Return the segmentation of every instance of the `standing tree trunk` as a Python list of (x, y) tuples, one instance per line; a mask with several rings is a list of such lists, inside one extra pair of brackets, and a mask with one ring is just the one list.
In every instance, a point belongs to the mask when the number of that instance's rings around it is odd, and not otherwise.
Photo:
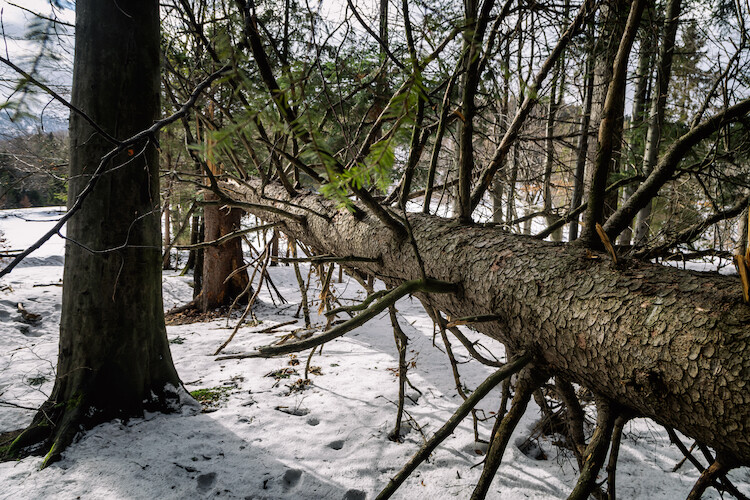
[[(240, 238), (235, 238), (219, 245), (209, 246), (204, 249), (203, 254), (201, 293), (199, 299), (199, 308), (204, 312), (229, 304), (243, 292), (247, 286), (249, 281), (247, 270), (236, 272), (244, 265)], [(213, 241), (230, 233), (240, 229), (242, 210), (238, 209), (223, 208), (216, 204), (204, 206), (205, 241)], [(206, 193), (205, 201), (214, 202), (219, 198), (213, 193)], [(231, 273), (235, 274), (227, 280)]]
[(748, 251), (748, 246), (750, 246), (750, 238), (748, 231), (750, 224), (750, 202), (748, 205), (740, 215), (738, 227), (738, 242), (735, 249), (735, 253), (741, 255), (746, 255)]
[[(193, 297), (195, 302), (202, 292), (203, 273), (205, 250), (203, 249), (198, 249), (194, 250), (195, 254), (194, 268), (193, 273), (194, 278)], [(200, 217), (198, 221), (197, 238), (197, 242), (201, 242), (205, 240), (205, 230), (204, 217)]]
[[(576, 163), (574, 175), (574, 184), (571, 203), (571, 211), (575, 209), (582, 203), (584, 188), (584, 180), (586, 161), (588, 154), (589, 133), (593, 96), (594, 71), (593, 54), (589, 53), (586, 62), (584, 80), (584, 106), (582, 111), (579, 140), (577, 144)], [(568, 240), (573, 241), (578, 238), (579, 224), (579, 216), (575, 215), (570, 222), (569, 229)]]
[(633, 0), (627, 22), (623, 32), (612, 68), (612, 77), (608, 87), (600, 121), (598, 138), (599, 144), (589, 189), (588, 206), (585, 215), (585, 227), (581, 238), (589, 244), (593, 243), (595, 233), (595, 224), (604, 222), (604, 215), (606, 192), (605, 190), (609, 172), (613, 170), (612, 165), (617, 163), (617, 156), (620, 150), (623, 130), (623, 121), (626, 87), (627, 63), (646, 2), (642, 0)]
[[(681, 0), (670, 0), (667, 5), (667, 10), (665, 15), (662, 42), (659, 50), (657, 68), (657, 88), (653, 94), (650, 113), (644, 156), (644, 172), (646, 176), (650, 175), (656, 165), (666, 106), (676, 35), (681, 8)], [(635, 225), (634, 245), (644, 245), (649, 235), (652, 202), (650, 200), (638, 214)]]
[(171, 256), (169, 250), (171, 242), (170, 228), (171, 222), (170, 193), (168, 193), (166, 198), (164, 204), (163, 241), (163, 246), (166, 250), (163, 255), (162, 270), (168, 270), (172, 269), (171, 260)]
[(502, 200), (504, 189), (504, 182), (497, 180), (492, 183), (489, 191), (491, 196), (492, 204), (492, 222), (500, 225), (503, 221), (503, 211)]
[[(195, 245), (202, 241), (202, 237), (199, 236), (200, 232), (201, 220), (199, 215), (195, 213), (192, 214), (190, 222), (190, 234), (189, 245)], [(195, 269), (196, 263), (196, 257), (198, 253), (203, 251), (198, 249), (189, 250), (187, 261), (181, 275), (185, 274), (190, 270)]]
[[(590, 125), (593, 130), (599, 130), (603, 118), (605, 101), (609, 85), (613, 77), (613, 66), (624, 29), (629, 0), (614, 0), (609, 2), (603, 2), (599, 9), (599, 31), (598, 36), (592, 48), (593, 64), (593, 81), (592, 102), (590, 114)], [(596, 156), (599, 149), (598, 135), (594, 135), (587, 151), (587, 162), (585, 174), (585, 187), (589, 190), (595, 170)]]
[[(201, 290), (196, 302), (199, 309), (205, 312), (230, 304), (244, 292), (250, 281), (246, 269), (239, 270), (244, 266), (241, 239), (233, 238), (219, 245), (208, 246), (203, 251)], [(215, 193), (206, 191), (203, 221), (205, 242), (211, 242), (240, 229), (242, 210), (222, 207), (218, 204), (219, 198)], [(215, 162), (212, 153), (215, 141), (207, 131), (204, 136), (207, 153), (206, 165), (214, 176), (219, 176), (222, 171), (221, 165)], [(213, 106), (209, 106), (209, 117), (213, 119)], [(272, 162), (281, 160), (272, 158)]]
[[(71, 207), (88, 184), (96, 182), (78, 212), (68, 221), (57, 376), (52, 393), (29, 426), (11, 446), (11, 453), (47, 452), (42, 467), (56, 460), (79, 431), (112, 419), (141, 416), (144, 411), (167, 411), (177, 407), (184, 392), (172, 361), (164, 323), (161, 282), (161, 256), (158, 153), (152, 140), (125, 148), (107, 164), (100, 178), (92, 177), (102, 158), (115, 147), (74, 112), (70, 120), (71, 153), (68, 202)], [(93, 0), (76, 1), (76, 37), (72, 102), (111, 136), (125, 138), (151, 126), (159, 113), (160, 42), (158, 1), (120, 2)]]
[[(556, 115), (561, 103), (565, 85), (564, 70), (564, 54), (558, 62), (553, 81), (550, 98), (547, 111), (547, 116), (545, 128), (545, 155), (543, 185), (543, 205), (546, 219), (548, 224), (556, 222), (557, 218), (553, 213), (552, 176), (555, 156), (554, 143), (554, 134)], [(562, 229), (558, 229), (552, 233), (552, 241), (562, 241)]]
[[(630, 141), (633, 158), (633, 165), (638, 165), (642, 162), (644, 141), (647, 124), (645, 113), (652, 70), (651, 65), (653, 58), (654, 40), (649, 29), (642, 27), (638, 63), (635, 76), (636, 80), (633, 102), (632, 115), (630, 129)], [(630, 246), (632, 237), (632, 230), (629, 225), (619, 237), (619, 245)], [(635, 184), (630, 184), (623, 188), (623, 203), (634, 193), (636, 188)], [(654, 17), (654, 7), (649, 5), (645, 14), (646, 20), (650, 22)], [(631, 169), (631, 176), (636, 173)]]

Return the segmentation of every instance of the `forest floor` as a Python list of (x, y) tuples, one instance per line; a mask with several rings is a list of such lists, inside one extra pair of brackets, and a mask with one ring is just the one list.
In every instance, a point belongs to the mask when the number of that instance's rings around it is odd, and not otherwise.
[[(230, 336), (240, 313), (210, 321), (169, 325), (167, 329), (175, 365), (187, 389), (203, 400), (203, 412), (188, 407), (181, 414), (150, 414), (141, 419), (105, 423), (82, 435), (64, 454), (63, 460), (39, 472), (40, 457), (0, 464), (0, 498), (119, 499), (237, 498), (242, 499), (372, 499), (422, 444), (448, 419), (461, 402), (445, 349), (418, 301), (406, 298), (397, 303), (399, 323), (408, 337), (409, 380), (417, 390), (408, 389), (403, 443), (388, 440), (396, 415), (398, 358), (388, 312), (328, 345), (312, 358), (309, 384), (303, 383), (307, 353), (275, 359), (216, 360), (213, 353)], [(51, 390), (55, 376), (62, 286), (63, 240), (56, 236), (0, 282), (0, 434), (26, 426)], [(578, 478), (573, 454), (555, 445), (560, 436), (540, 436), (534, 429), (540, 409), (532, 402), (508, 449), (488, 496), (492, 499), (565, 499)], [(672, 469), (683, 457), (658, 424), (640, 418), (627, 424), (616, 472), (619, 498), (652, 500), (685, 498), (697, 477), (697, 470), (687, 462), (675, 473)], [(470, 416), (404, 484), (395, 497), (413, 499), (468, 498), (481, 471), (484, 447), (475, 443)], [(270, 275), (287, 303), (283, 303), (264, 286), (254, 312), (258, 322), (243, 325), (222, 354), (244, 353), (304, 327), (304, 321), (294, 316), (301, 300), (292, 266), (269, 267)], [(4, 232), (6, 249), (22, 249), (45, 231), (60, 214), (52, 209), (0, 210), (0, 231)], [(168, 271), (163, 276), (165, 310), (192, 299), (191, 277)], [(462, 345), (453, 342), (463, 386), (471, 390), (487, 377), (492, 369), (470, 359)], [(362, 287), (345, 275), (342, 283), (335, 283), (336, 297), (344, 305), (365, 297)], [(496, 389), (480, 405), (487, 420), (479, 423), (479, 436), (488, 438), (500, 400)], [(464, 333), (502, 360), (502, 346), (463, 326)], [(314, 277), (311, 284), (313, 322), (319, 330), (326, 323), (318, 312), (320, 284)], [(729, 476), (745, 495), (750, 495), (750, 469), (734, 470)], [(36, 321), (24, 320), (17, 304), (42, 317)], [(269, 334), (257, 332), (296, 319)], [(704, 498), (721, 498), (716, 490), (709, 490)], [(525, 454), (517, 445), (526, 442)]]

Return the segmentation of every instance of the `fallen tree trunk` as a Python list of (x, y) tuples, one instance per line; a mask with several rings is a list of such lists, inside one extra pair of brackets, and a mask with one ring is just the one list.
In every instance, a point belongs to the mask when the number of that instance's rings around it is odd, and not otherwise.
[[(678, 270), (640, 261), (627, 261), (616, 267), (605, 254), (594, 254), (582, 247), (566, 244), (552, 244), (491, 228), (420, 214), (409, 214), (409, 220), (428, 277), (461, 285), (460, 293), (419, 297), (452, 317), (496, 314), (501, 320), (475, 324), (477, 330), (508, 345), (511, 349), (533, 354), (540, 365), (590, 389), (619, 406), (680, 431), (714, 448), (724, 463), (750, 465), (750, 306), (743, 303), (739, 278)], [(322, 253), (374, 259), (355, 263), (358, 269), (377, 276), (391, 286), (422, 276), (410, 241), (398, 237), (377, 218), (336, 209), (335, 203), (308, 192), (291, 199), (281, 187), (266, 185), (261, 196), (258, 184), (224, 183), (227, 194), (251, 212), (262, 215), (265, 220), (283, 222), (279, 229)], [(277, 213), (266, 212), (257, 207), (274, 204)], [(279, 208), (297, 215), (293, 218), (281, 214)]]

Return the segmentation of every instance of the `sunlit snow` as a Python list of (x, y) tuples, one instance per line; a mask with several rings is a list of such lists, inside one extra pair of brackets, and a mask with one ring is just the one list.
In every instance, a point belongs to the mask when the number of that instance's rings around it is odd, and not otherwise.
[[(294, 392), (289, 389), (303, 374), (307, 353), (299, 354), (300, 365), (294, 365), (291, 356), (269, 360), (255, 359), (216, 361), (212, 354), (230, 334), (237, 320), (232, 319), (167, 327), (175, 364), (187, 390), (215, 389), (222, 394), (215, 411), (208, 413), (147, 414), (146, 418), (106, 423), (88, 432), (65, 452), (63, 460), (39, 472), (40, 457), (0, 464), (0, 498), (129, 499), (239, 498), (340, 499), (373, 498), (431, 434), (444, 423), (462, 401), (456, 392), (451, 368), (438, 336), (434, 345), (432, 324), (416, 300), (405, 298), (397, 304), (401, 326), (409, 338), (410, 381), (423, 393), (409, 391), (407, 433), (402, 444), (387, 440), (395, 419), (397, 353), (387, 313), (328, 345), (310, 363), (321, 368), (306, 391)], [(54, 382), (60, 312), (63, 240), (57, 236), (0, 282), (0, 433), (20, 428), (30, 423), (34, 408), (44, 401)], [(627, 427), (618, 465), (617, 489), (621, 498), (650, 500), (684, 498), (698, 476), (689, 462), (676, 473), (670, 471), (682, 457), (658, 424), (639, 419)], [(487, 498), (496, 499), (566, 499), (578, 477), (573, 456), (554, 447), (551, 438), (541, 437), (537, 442), (548, 458), (539, 461), (525, 456), (514, 444), (528, 437), (539, 410), (532, 402), (514, 437)], [(470, 417), (435, 451), (429, 463), (422, 464), (395, 497), (409, 499), (468, 498), (481, 471), (482, 447), (475, 445)], [(275, 284), (289, 303), (276, 306), (264, 286), (255, 312), (261, 325), (241, 328), (224, 354), (245, 352), (303, 326), (301, 319), (269, 335), (252, 332), (293, 319), (300, 299), (292, 267), (269, 267)], [(23, 248), (48, 229), (60, 214), (54, 209), (0, 210), (0, 226), (11, 249)], [(192, 296), (191, 277), (168, 271), (163, 277), (165, 309), (187, 302)], [(475, 388), (491, 371), (473, 360), (459, 365), (463, 384)], [(344, 277), (344, 283), (335, 285), (342, 304), (365, 296), (357, 283)], [(745, 494), (750, 494), (750, 474), (744, 468), (729, 475)], [(501, 356), (502, 347), (466, 328), (465, 334)], [(484, 415), (490, 416), (500, 403), (497, 390), (483, 400)], [(38, 323), (25, 323), (16, 306), (21, 303), (28, 312), (43, 316)], [(289, 378), (276, 379), (265, 375), (288, 367), (293, 371)], [(493, 419), (480, 424), (481, 437), (488, 438)], [(461, 362), (469, 359), (457, 341), (452, 346)], [(705, 498), (720, 498), (716, 490), (709, 490)], [(317, 326), (324, 324), (322, 317), (314, 316)]]

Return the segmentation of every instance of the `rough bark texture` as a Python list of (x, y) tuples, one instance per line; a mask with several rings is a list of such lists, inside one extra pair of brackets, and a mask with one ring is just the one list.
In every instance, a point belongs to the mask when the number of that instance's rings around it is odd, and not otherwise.
[[(476, 324), (478, 330), (507, 344), (513, 351), (527, 350), (537, 356), (537, 363), (639, 414), (675, 428), (715, 448), (720, 454), (750, 465), (750, 306), (743, 304), (738, 278), (678, 270), (630, 260), (615, 268), (608, 257), (573, 245), (551, 244), (490, 228), (414, 213), (409, 218), (428, 277), (461, 284), (461, 294), (429, 295), (430, 304), (454, 317), (495, 314), (504, 320)], [(306, 224), (287, 219), (281, 231), (323, 253), (380, 258), (379, 262), (358, 265), (391, 285), (421, 276), (410, 243), (395, 238), (390, 230), (372, 216), (359, 219), (335, 208), (333, 203), (313, 194), (301, 194), (292, 201), (311, 210), (290, 209), (289, 205), (278, 205), (306, 217)], [(235, 199), (255, 203), (270, 203), (259, 196), (253, 184), (224, 186)], [(270, 185), (264, 189), (268, 198), (289, 199), (282, 188)], [(284, 220), (283, 216), (264, 212), (263, 219)], [(313, 211), (331, 218), (315, 216)]]
[[(202, 272), (202, 286), (199, 304), (201, 310), (205, 312), (221, 306), (228, 305), (245, 290), (249, 281), (248, 275), (246, 270), (234, 273), (243, 266), (243, 256), (240, 238), (235, 238), (217, 246), (210, 246), (204, 249), (204, 258)], [(205, 232), (204, 241), (214, 241), (239, 229), (242, 210), (236, 209), (222, 208), (217, 205), (206, 205), (204, 209)], [(206, 195), (206, 201), (218, 201), (217, 196), (212, 193)], [(227, 280), (231, 273), (235, 274)]]
[[(58, 364), (56, 381), (51, 395), (30, 426), (14, 444), (15, 451), (41, 441), (41, 451), (50, 451), (44, 465), (55, 459), (80, 430), (108, 420), (142, 415), (144, 410), (170, 409), (179, 399), (180, 382), (172, 362), (165, 329), (162, 300), (158, 154), (153, 144), (140, 144), (115, 156), (79, 210), (68, 222)], [(155, 0), (118, 5), (112, 1), (80, 0), (76, 2), (76, 44), (72, 102), (112, 136), (126, 138), (151, 126), (159, 111), (159, 6)], [(75, 113), (70, 120), (71, 154), (68, 201), (71, 205), (91, 179), (103, 156), (114, 147)]]

